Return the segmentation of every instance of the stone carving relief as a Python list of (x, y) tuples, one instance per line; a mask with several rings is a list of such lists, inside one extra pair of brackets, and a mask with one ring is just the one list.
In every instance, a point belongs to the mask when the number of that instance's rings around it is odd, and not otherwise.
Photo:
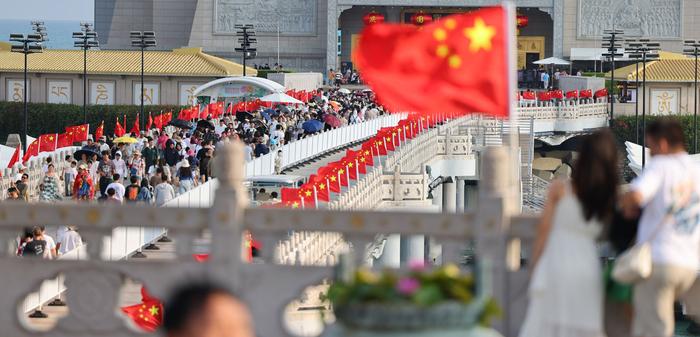
[(681, 28), (681, 16), (682, 0), (623, 0), (619, 1), (601, 0), (579, 0), (578, 17), (578, 36), (586, 38), (594, 38), (602, 36), (604, 30), (613, 28), (623, 30), (625, 35), (664, 38), (680, 38)]
[(279, 29), (282, 34), (315, 34), (317, 18), (317, 0), (215, 0), (215, 33), (235, 33), (235, 24), (254, 24), (256, 32), (271, 33), (276, 33)]

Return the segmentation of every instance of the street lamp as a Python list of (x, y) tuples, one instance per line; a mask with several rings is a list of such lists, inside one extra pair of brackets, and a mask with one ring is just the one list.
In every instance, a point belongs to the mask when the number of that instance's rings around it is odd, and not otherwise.
[(84, 119), (83, 123), (87, 124), (87, 112), (86, 108), (87, 104), (87, 50), (90, 49), (99, 47), (99, 41), (97, 40), (98, 34), (92, 29), (92, 24), (85, 22), (81, 22), (81, 31), (72, 33), (72, 36), (74, 40), (74, 47), (82, 49), (84, 58), (83, 81), (83, 109)]
[[(642, 94), (642, 129), (646, 130), (646, 65), (647, 61), (657, 60), (659, 56), (658, 52), (660, 49), (660, 44), (656, 42), (652, 42), (648, 39), (639, 39), (638, 42), (632, 43), (629, 45), (631, 53), (630, 53), (635, 59), (642, 58), (642, 85), (643, 89)], [(642, 136), (642, 167), (645, 166), (646, 153), (645, 146), (646, 139)]]
[(698, 57), (700, 53), (700, 41), (696, 40), (688, 40), (684, 41), (685, 50), (684, 48), (684, 54), (690, 56), (694, 57), (694, 63), (695, 67), (694, 74), (694, 106), (693, 129), (693, 153), (697, 153), (697, 124), (698, 102)]
[(238, 41), (242, 46), (239, 48), (235, 48), (235, 52), (241, 52), (243, 55), (243, 76), (246, 76), (246, 60), (254, 58), (256, 55), (256, 48), (251, 48), (251, 45), (256, 44), (257, 40), (255, 37), (254, 26), (251, 24), (236, 24), (235, 27), (237, 30), (236, 34), (239, 38)]
[(156, 47), (156, 41), (155, 32), (151, 31), (131, 31), (130, 33), (131, 45), (141, 49), (141, 72), (140, 109), (140, 125), (145, 125), (144, 102), (144, 49), (152, 47)]
[(21, 139), (22, 148), (24, 153), (26, 153), (27, 143), (28, 108), (27, 95), (27, 55), (35, 53), (40, 53), (44, 50), (42, 44), (43, 38), (41, 34), (30, 34), (26, 35), (19, 33), (10, 33), (10, 42), (15, 42), (11, 46), (11, 52), (15, 52), (24, 54), (24, 70), (23, 97), (24, 106), (23, 125)]
[(31, 21), (31, 25), (34, 32), (34, 34), (40, 35), (41, 37), (41, 42), (44, 42), (49, 40), (47, 36), (48, 36), (46, 28), (43, 21)]
[(629, 54), (629, 58), (636, 60), (635, 65), (635, 88), (636, 92), (635, 99), (635, 143), (638, 144), (640, 143), (639, 138), (640, 138), (639, 129), (639, 123), (638, 119), (639, 115), (639, 61), (641, 61), (641, 55), (637, 54), (634, 54), (636, 40), (632, 39), (627, 40), (627, 50), (632, 53)]
[(603, 35), (603, 42), (602, 47), (606, 49), (608, 53), (603, 53), (602, 56), (610, 58), (612, 68), (611, 71), (611, 84), (610, 115), (610, 125), (612, 125), (614, 118), (614, 112), (615, 90), (616, 87), (615, 82), (614, 74), (615, 68), (615, 57), (623, 55), (617, 51), (621, 47), (620, 43), (621, 39), (620, 35), (625, 33), (621, 30), (611, 29), (613, 30), (604, 30)]

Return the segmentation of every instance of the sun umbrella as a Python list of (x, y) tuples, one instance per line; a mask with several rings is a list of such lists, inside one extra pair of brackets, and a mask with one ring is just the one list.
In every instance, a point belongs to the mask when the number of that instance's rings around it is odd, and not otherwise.
[(208, 129), (215, 129), (215, 127), (210, 121), (206, 120), (199, 120), (197, 123), (197, 128)]
[(236, 119), (240, 121), (244, 121), (245, 119), (252, 120), (254, 119), (254, 116), (248, 112), (240, 111), (236, 113)]
[(265, 96), (259, 99), (262, 100), (260, 101), (267, 102), (281, 103), (292, 104), (303, 104), (303, 102), (292, 97), (284, 93), (282, 93), (277, 92)]
[(180, 119), (176, 119), (171, 121), (167, 124), (180, 128), (185, 129), (191, 129), (193, 125), (191, 122), (184, 120)]
[(310, 133), (314, 133), (319, 131), (323, 129), (324, 125), (324, 123), (316, 119), (312, 119), (307, 121), (302, 124), (302, 129), (307, 132)]
[(341, 104), (335, 101), (329, 101), (329, 103), (336, 112), (338, 112), (341, 108)]
[(362, 92), (367, 93), (371, 93), (373, 92), (372, 89), (368, 88), (364, 89), (363, 88)]
[(83, 154), (85, 154), (88, 158), (92, 158), (92, 156), (96, 155), (99, 157), (100, 154), (94, 150), (86, 146), (78, 150), (73, 154), (73, 158), (77, 159), (81, 159)]
[(267, 121), (269, 122), (271, 119), (271, 114), (274, 113), (274, 110), (270, 109), (267, 109), (261, 112), (261, 116)]
[(342, 88), (338, 90), (338, 93), (345, 94), (349, 94), (352, 92), (348, 89), (346, 88)]
[(125, 143), (130, 144), (138, 142), (139, 141), (135, 138), (127, 136), (123, 136), (113, 140), (113, 143), (117, 143), (117, 144), (121, 143)]
[(342, 122), (341, 121), (337, 116), (330, 114), (326, 114), (323, 118), (326, 124), (330, 125), (330, 126), (335, 128), (341, 126)]
[(568, 65), (571, 63), (567, 61), (559, 58), (554, 57), (550, 57), (548, 58), (547, 58), (532, 62), (533, 64), (542, 65)]

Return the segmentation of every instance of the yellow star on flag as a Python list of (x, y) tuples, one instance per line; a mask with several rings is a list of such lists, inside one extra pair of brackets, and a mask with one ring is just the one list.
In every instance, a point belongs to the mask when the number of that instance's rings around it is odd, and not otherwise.
[(299, 203), (295, 201), (295, 202), (292, 203), (292, 208), (299, 208)]
[(343, 169), (341, 169), (337, 172), (340, 174), (344, 174), (345, 172), (345, 170)]
[(320, 189), (325, 189), (326, 185), (323, 183), (322, 183), (319, 185)]
[(354, 165), (354, 163), (351, 162), (346, 165), (350, 168), (352, 168)]
[(365, 150), (364, 153), (365, 156), (369, 155), (371, 153), (367, 150)]
[(329, 179), (332, 181), (330, 182), (335, 182), (336, 181), (336, 177), (335, 176), (331, 176)]
[(159, 315), (158, 314), (159, 312), (159, 308), (154, 305), (149, 309), (150, 314), (153, 316)]
[(470, 43), (469, 48), (471, 52), (477, 52), (482, 49), (487, 51), (491, 50), (492, 46), (492, 39), (496, 32), (495, 28), (491, 26), (487, 26), (482, 18), (476, 18), (474, 22), (474, 26), (470, 28), (464, 28), (464, 35), (470, 39)]
[(312, 194), (313, 193), (309, 190), (307, 190), (303, 193), (305, 193), (305, 196), (310, 197)]
[(365, 157), (361, 157), (360, 160), (360, 162), (364, 163), (366, 161)]

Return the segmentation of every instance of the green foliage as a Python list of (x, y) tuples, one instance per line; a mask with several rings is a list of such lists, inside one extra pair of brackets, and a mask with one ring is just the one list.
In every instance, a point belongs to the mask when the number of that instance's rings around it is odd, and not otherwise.
[[(617, 138), (621, 142), (627, 141), (636, 142), (635, 116), (620, 116), (615, 118), (612, 129)], [(693, 149), (692, 144), (693, 139), (693, 115), (678, 115), (671, 117), (679, 120), (683, 128), (685, 139), (686, 148), (691, 154)], [(640, 144), (643, 136), (643, 125), (641, 115), (638, 119), (638, 124), (640, 139)], [(646, 116), (646, 122), (648, 123), (657, 119), (661, 116)]]
[[(29, 103), (28, 108), (28, 134), (34, 136), (49, 133), (62, 133), (66, 127), (83, 123), (83, 111), (82, 106), (77, 105), (38, 103)], [(140, 106), (134, 105), (92, 105), (87, 107), (87, 121), (90, 125), (90, 132), (93, 133), (101, 121), (105, 122), (105, 135), (112, 134), (116, 121), (118, 116), (122, 125), (124, 115), (128, 116), (126, 130), (130, 130), (137, 114), (140, 110)], [(5, 102), (0, 102), (0, 142), (4, 142), (8, 134), (21, 132), (23, 120), (23, 103)], [(146, 116), (150, 111), (154, 116), (162, 112), (173, 111), (175, 116), (182, 107), (169, 105), (160, 105), (156, 106), (144, 106)], [(145, 125), (141, 125), (142, 130)]]

